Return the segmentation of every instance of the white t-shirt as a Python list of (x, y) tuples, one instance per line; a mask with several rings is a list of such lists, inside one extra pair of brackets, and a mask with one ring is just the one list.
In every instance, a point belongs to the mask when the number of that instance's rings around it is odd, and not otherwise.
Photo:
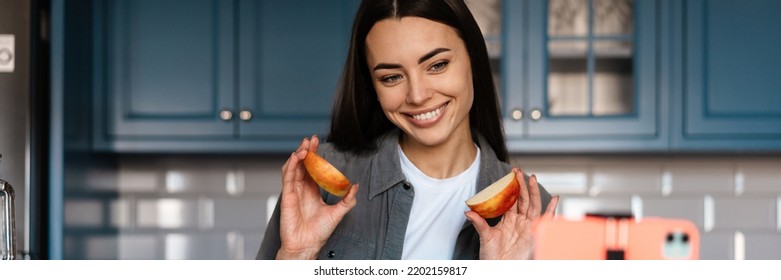
[(415, 193), (404, 241), (402, 259), (452, 259), (456, 240), (462, 226), (466, 219), (464, 213), (468, 208), (464, 202), (474, 195), (480, 162), (480, 151), (478, 147), (475, 159), (469, 168), (460, 174), (450, 178), (442, 179), (432, 178), (426, 175), (413, 164), (399, 147), (398, 149), (402, 172), (414, 189)]

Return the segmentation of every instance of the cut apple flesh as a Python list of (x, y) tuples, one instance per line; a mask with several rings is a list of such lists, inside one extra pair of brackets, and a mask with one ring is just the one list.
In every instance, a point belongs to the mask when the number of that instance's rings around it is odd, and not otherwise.
[(484, 189), (466, 201), (467, 206), (473, 211), (485, 219), (494, 218), (502, 215), (512, 207), (518, 198), (520, 191), (520, 186), (515, 176), (515, 172), (511, 172), (505, 176)]
[(350, 182), (338, 169), (314, 152), (308, 151), (304, 161), (305, 167), (311, 178), (322, 188), (326, 191), (332, 194), (340, 197), (346, 195), (349, 190)]

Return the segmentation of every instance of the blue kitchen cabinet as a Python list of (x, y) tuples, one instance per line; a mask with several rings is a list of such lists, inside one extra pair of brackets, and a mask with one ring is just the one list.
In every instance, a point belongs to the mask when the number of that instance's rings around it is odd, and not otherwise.
[(353, 0), (333, 1), (298, 0), (294, 1), (214, 0), (108, 0), (94, 2), (94, 109), (99, 117), (94, 119), (94, 145), (97, 150), (143, 152), (191, 151), (196, 152), (273, 152), (293, 150), (304, 136), (327, 133), (332, 101), (347, 50), (350, 28), (357, 2)]
[(781, 34), (777, 30), (781, 23), (777, 11), (781, 10), (781, 2), (773, 0), (732, 1), (728, 0), (689, 0), (673, 5), (673, 13), (681, 15), (675, 35), (679, 43), (672, 48), (682, 71), (674, 86), (675, 124), (672, 145), (673, 150), (694, 151), (778, 151), (781, 147), (781, 90), (779, 86), (781, 75)]
[(111, 0), (107, 1), (95, 1), (96, 31), (96, 59), (100, 64), (95, 69), (97, 96), (106, 98), (95, 105), (106, 109), (106, 123), (98, 125), (107, 129), (106, 136), (110, 139), (132, 139), (140, 137), (191, 137), (196, 136), (230, 138), (234, 133), (234, 123), (219, 119), (220, 111), (235, 107), (234, 64), (234, 5), (233, 1), (207, 0), (165, 0)]
[(353, 0), (327, 1), (298, 0), (292, 1), (272, 1), (240, 0), (239, 5), (239, 55), (238, 59), (239, 75), (238, 85), (240, 114), (239, 136), (243, 139), (259, 139), (292, 138), (296, 141), (316, 133), (324, 136), (328, 131), (333, 100), (337, 85), (346, 57), (352, 21), (358, 2)]
[(501, 61), (503, 114), (509, 149), (516, 152), (579, 152), (666, 151), (668, 147), (666, 113), (666, 108), (661, 105), (665, 98), (659, 87), (659, 70), (661, 66), (658, 54), (659, 34), (658, 1), (614, 1), (606, 2), (594, 0), (573, 1), (539, 0), (504, 1), (504, 42)]

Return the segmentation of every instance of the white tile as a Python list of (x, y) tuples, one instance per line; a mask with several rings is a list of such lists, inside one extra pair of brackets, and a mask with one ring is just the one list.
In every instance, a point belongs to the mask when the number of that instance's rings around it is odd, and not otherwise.
[(133, 227), (132, 199), (119, 199), (110, 202), (110, 224), (115, 227), (120, 228), (129, 228)]
[(627, 197), (628, 198), (580, 197), (568, 197), (564, 196), (560, 198), (559, 214), (567, 218), (575, 219), (580, 218), (588, 214), (631, 214), (632, 209), (631, 204), (631, 198)]
[(529, 175), (536, 175), (539, 183), (551, 194), (570, 195), (586, 194), (588, 187), (588, 168), (577, 166), (569, 167), (539, 166), (525, 168), (524, 171)]
[(89, 236), (84, 238), (84, 253), (86, 259), (97, 260), (107, 260), (118, 259), (118, 241), (116, 236)]
[(700, 233), (700, 259), (705, 260), (730, 260), (734, 259), (734, 232), (729, 231), (725, 232)]
[(723, 194), (734, 195), (735, 189), (735, 169), (733, 164), (729, 162), (715, 161), (685, 161), (670, 163), (665, 165), (665, 170), (670, 172), (672, 179), (672, 194), (689, 193), (700, 193)]
[(746, 194), (767, 194), (765, 193), (781, 194), (781, 161), (769, 161), (767, 162), (743, 162), (737, 164), (737, 170), (743, 176), (744, 192)]
[(140, 227), (163, 228), (173, 229), (176, 228), (196, 228), (200, 226), (199, 205), (198, 201), (190, 200), (167, 198), (162, 199), (145, 199), (137, 201), (137, 225)]
[(264, 226), (267, 225), (273, 215), (274, 211), (276, 208), (277, 202), (278, 204), (279, 195), (272, 195), (266, 198), (266, 217), (265, 221)]
[(214, 199), (214, 216), (215, 228), (226, 229), (258, 229), (265, 226), (266, 208), (266, 200), (259, 196), (258, 199)]
[(119, 243), (120, 252), (119, 259), (134, 260), (160, 259), (159, 252), (159, 244), (158, 237), (155, 235), (144, 234), (146, 235), (124, 235), (120, 236)]
[(104, 211), (101, 200), (66, 200), (64, 207), (64, 222), (66, 227), (103, 227), (103, 219)]
[(108, 191), (112, 191), (117, 189), (117, 171), (110, 169), (88, 169), (83, 173), (84, 179), (84, 186), (86, 189)]
[(246, 248), (244, 235), (240, 232), (236, 231), (229, 231), (226, 236), (228, 244), (228, 259), (234, 259), (239, 260), (246, 259), (246, 254), (245, 250)]
[(233, 196), (238, 196), (243, 194), (245, 190), (246, 182), (245, 178), (246, 178), (244, 170), (229, 170), (226, 176), (226, 189), (227, 193)]
[(86, 259), (103, 259), (114, 260), (112, 259), (127, 260), (159, 259), (157, 253), (158, 244), (156, 236), (152, 235), (126, 235), (94, 236), (84, 237), (85, 255)]
[(592, 186), (589, 191), (590, 195), (613, 194), (661, 194), (661, 188), (662, 184), (661, 179), (662, 173), (661, 164), (634, 164), (629, 163), (622, 165), (617, 165), (613, 164), (607, 165), (595, 165), (592, 170), (593, 181)]
[(170, 260), (191, 260), (195, 259), (218, 260), (230, 259), (228, 241), (228, 236), (219, 234), (193, 234), (176, 233), (165, 235), (165, 259)]
[(260, 246), (263, 236), (265, 232), (265, 228), (259, 231), (255, 231), (243, 232), (244, 240), (244, 253), (243, 259), (250, 260), (254, 260), (259, 252)]
[(690, 221), (696, 225), (702, 231), (704, 224), (704, 200), (701, 198), (653, 198), (643, 198), (643, 217), (657, 217), (681, 219), (685, 219)]
[(281, 192), (282, 183), (281, 178), (281, 169), (286, 159), (268, 158), (264, 158), (255, 163), (244, 165), (238, 170), (244, 174), (244, 192), (251, 193), (277, 193)]
[(775, 231), (777, 226), (776, 223), (776, 198), (722, 198), (716, 197), (714, 200), (714, 214), (715, 218), (714, 229), (743, 230), (750, 230), (763, 229)]
[(160, 185), (160, 176), (156, 170), (142, 170), (123, 168), (118, 171), (119, 189), (123, 192), (154, 192), (158, 190)]
[(226, 188), (228, 177), (228, 170), (221, 168), (210, 169), (206, 168), (193, 168), (191, 169), (173, 169), (165, 172), (165, 188), (167, 192), (172, 193), (228, 193)]
[(781, 233), (762, 233), (746, 232), (745, 234), (746, 250), (746, 260), (781, 260)]

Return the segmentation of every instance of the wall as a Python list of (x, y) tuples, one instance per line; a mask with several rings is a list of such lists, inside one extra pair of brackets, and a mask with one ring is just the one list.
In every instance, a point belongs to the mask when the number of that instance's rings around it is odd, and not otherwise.
[[(114, 259), (253, 259), (265, 229), (265, 223), (281, 184), (279, 171), (286, 158), (275, 156), (174, 156), (125, 155), (120, 157), (116, 168), (97, 169), (89, 171), (66, 197), (65, 208), (66, 233), (65, 244), (65, 258)], [(695, 223), (702, 233), (701, 259), (781, 259), (781, 159), (777, 157), (739, 156), (646, 156), (516, 157), (512, 160), (523, 165), (527, 173), (535, 173), (550, 192), (563, 196), (557, 213), (571, 217), (594, 211), (630, 211), (639, 216), (656, 216), (686, 218)]]

